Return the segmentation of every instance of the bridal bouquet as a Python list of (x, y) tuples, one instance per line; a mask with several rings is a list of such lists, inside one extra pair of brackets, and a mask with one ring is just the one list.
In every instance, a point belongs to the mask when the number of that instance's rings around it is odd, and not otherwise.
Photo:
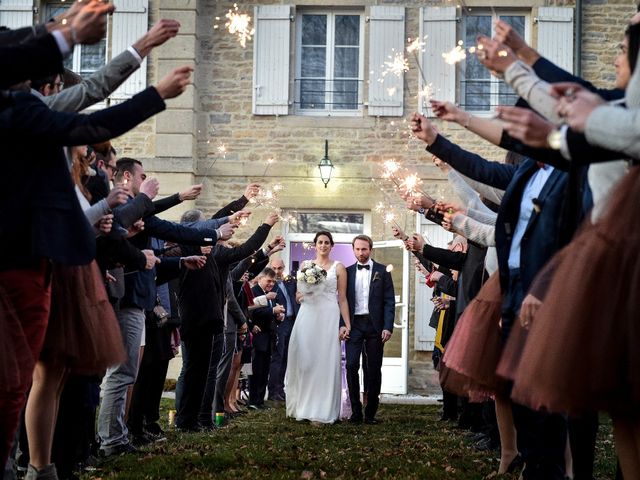
[(310, 261), (306, 261), (302, 263), (301, 269), (297, 272), (297, 280), (306, 284), (311, 285), (315, 285), (323, 282), (327, 276), (327, 272), (323, 269), (314, 263)]

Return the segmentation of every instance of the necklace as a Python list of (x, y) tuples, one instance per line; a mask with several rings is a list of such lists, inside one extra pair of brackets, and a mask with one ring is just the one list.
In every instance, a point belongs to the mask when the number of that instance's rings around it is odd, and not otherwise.
[(320, 262), (316, 261), (315, 263), (320, 267), (325, 270), (327, 270), (327, 265), (333, 262), (329, 262), (322, 264)]

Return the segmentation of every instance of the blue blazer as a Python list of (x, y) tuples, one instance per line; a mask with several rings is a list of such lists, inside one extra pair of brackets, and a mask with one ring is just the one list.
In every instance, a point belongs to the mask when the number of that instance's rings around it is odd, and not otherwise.
[[(271, 350), (273, 328), (276, 324), (276, 318), (272, 310), (275, 305), (275, 301), (269, 300), (269, 306), (257, 308), (251, 311), (251, 328), (256, 325), (260, 328), (261, 332), (253, 335), (253, 346), (257, 351), (267, 352)], [(255, 285), (252, 289), (253, 294), (257, 297), (266, 294), (259, 285)]]
[[(297, 316), (300, 306), (296, 301), (297, 282), (295, 278), (291, 276), (286, 276), (282, 283), (282, 284), (286, 289), (293, 308), (293, 312), (286, 312), (286, 316), (293, 316), (294, 318)], [(286, 299), (280, 287), (280, 284), (276, 284), (276, 295), (277, 293), (276, 301), (277, 303), (286, 307), (287, 306)]]
[[(527, 159), (517, 167), (497, 162), (490, 162), (475, 154), (466, 151), (439, 135), (432, 145), (426, 148), (461, 173), (473, 179), (491, 186), (505, 190), (496, 221), (495, 236), (501, 284), (503, 291), (507, 289), (509, 278), (508, 260), (513, 234), (517, 224), (523, 191), (528, 181), (537, 170), (538, 166), (533, 160)], [(526, 292), (534, 278), (544, 265), (560, 248), (560, 221), (568, 177), (567, 173), (556, 169), (549, 177), (538, 197), (540, 210), (534, 209), (521, 242), (521, 254), (520, 273), (523, 289)]]
[(95, 234), (85, 217), (78, 201), (62, 146), (90, 144), (118, 137), (151, 116), (163, 110), (165, 105), (154, 87), (150, 87), (126, 102), (87, 115), (52, 111), (40, 100), (29, 93), (17, 92), (12, 94), (13, 106), (0, 111), (0, 143), (3, 147), (4, 164), (0, 180), (0, 243), (4, 246), (0, 255), (0, 269), (23, 267), (17, 263), (42, 257), (70, 265), (88, 264), (95, 256)]
[[(372, 269), (369, 293), (369, 314), (376, 331), (380, 334), (384, 329), (393, 332), (395, 313), (395, 296), (393, 283), (391, 275), (386, 269), (386, 266), (374, 261)], [(356, 264), (347, 267), (347, 297), (350, 317), (352, 322), (355, 311), (355, 292)], [(343, 318), (340, 325), (344, 325)]]

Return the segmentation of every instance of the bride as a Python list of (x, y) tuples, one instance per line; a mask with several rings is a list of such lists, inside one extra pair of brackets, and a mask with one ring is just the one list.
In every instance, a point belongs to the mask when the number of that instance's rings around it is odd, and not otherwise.
[[(309, 285), (303, 281), (298, 281), (299, 300), (301, 306), (295, 322), (290, 340), (285, 384), (286, 398), (286, 415), (300, 420), (309, 420), (313, 422), (332, 423), (339, 419), (341, 402), (341, 353), (340, 340), (348, 338), (350, 327), (349, 311), (346, 294), (347, 286), (347, 273), (345, 267), (339, 262), (331, 260), (329, 256), (334, 243), (331, 233), (321, 230), (315, 236), (314, 241), (316, 252), (316, 259), (312, 261), (327, 272), (326, 279), (317, 285)], [(340, 319), (341, 313), (346, 326), (340, 328)]]

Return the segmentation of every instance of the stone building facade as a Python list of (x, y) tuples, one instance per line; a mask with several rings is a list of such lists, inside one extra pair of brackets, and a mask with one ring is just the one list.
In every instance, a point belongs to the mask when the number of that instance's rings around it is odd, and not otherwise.
[[(441, 53), (454, 47), (457, 41), (467, 43), (472, 27), (487, 23), (470, 17), (517, 16), (529, 42), (568, 68), (578, 67), (585, 78), (602, 87), (611, 87), (614, 79), (613, 61), (626, 23), (637, 7), (631, 0), (467, 0), (458, 5), (450, 0), (405, 1), (389, 0), (321, 0), (237, 2), (238, 12), (250, 14), (257, 33), (244, 47), (225, 27), (225, 13), (234, 10), (234, 2), (222, 0), (114, 0), (121, 12), (134, 11), (143, 27), (161, 18), (176, 18), (183, 24), (179, 36), (153, 52), (146, 66), (147, 84), (152, 84), (177, 65), (190, 64), (195, 67), (194, 81), (185, 94), (169, 102), (167, 110), (114, 142), (121, 155), (142, 159), (148, 172), (160, 178), (162, 195), (172, 193), (191, 183), (204, 183), (204, 192), (194, 205), (210, 213), (240, 194), (248, 182), (282, 186), (276, 204), (287, 214), (299, 212), (358, 212), (366, 214), (366, 231), (376, 240), (391, 240), (390, 227), (375, 206), (380, 202), (396, 207), (400, 204), (391, 186), (381, 178), (380, 162), (393, 158), (422, 178), (424, 190), (443, 199), (451, 196), (443, 176), (432, 164), (420, 143), (409, 138), (406, 117), (421, 106), (417, 94), (424, 85), (416, 60), (423, 66), (425, 81), (434, 83), (433, 98), (445, 97), (461, 103), (478, 101), (472, 87), (476, 79), (471, 67), (462, 62), (455, 66), (435, 63)], [(340, 15), (359, 15), (358, 38), (357, 107), (350, 113), (331, 111), (303, 111), (305, 106), (314, 110), (317, 96), (304, 97), (302, 56), (313, 57), (313, 49), (304, 51), (305, 40), (299, 34), (304, 14), (324, 15), (333, 22)], [(408, 284), (408, 391), (422, 393), (430, 389), (435, 378), (428, 370), (430, 340), (425, 324), (429, 310), (426, 292), (416, 295), (419, 286), (411, 266)], [(386, 74), (381, 83), (390, 82), (389, 99), (374, 98), (369, 92), (380, 91), (381, 62), (406, 47), (406, 40), (425, 36), (425, 53), (407, 56), (409, 69), (398, 79)], [(438, 130), (460, 145), (493, 160), (502, 160), (504, 152), (452, 125), (436, 122)], [(270, 88), (285, 92), (285, 105), (277, 104), (278, 115), (257, 114), (256, 97)], [(324, 155), (325, 139), (335, 169), (326, 189), (319, 177), (318, 163)], [(289, 66), (285, 85), (269, 78), (270, 70), (282, 78), (279, 65), (265, 65), (257, 52)], [(269, 18), (284, 7), (288, 13), (279, 27), (265, 35)], [(268, 209), (257, 207), (250, 224), (237, 234), (246, 237)], [(396, 219), (410, 231), (419, 228), (414, 217), (401, 212)], [(395, 42), (396, 50), (386, 52), (384, 43), (374, 37), (377, 30)], [(107, 59), (120, 35), (113, 25), (107, 45)], [(334, 29), (323, 53), (338, 55)], [(31, 0), (0, 1), (0, 21), (7, 4), (32, 4)], [(494, 99), (505, 99), (499, 86), (490, 87)], [(166, 213), (174, 219), (193, 204)], [(574, 31), (579, 31), (578, 16), (582, 21), (582, 36), (575, 42)], [(289, 38), (273, 40), (284, 28)], [(288, 42), (288, 55), (276, 50)], [(42, 10), (47, 2), (37, 1), (33, 6)], [(341, 69), (349, 70), (350, 65), (342, 59)], [(440, 50), (428, 56), (432, 44)], [(266, 77), (266, 86), (255, 83)]]

